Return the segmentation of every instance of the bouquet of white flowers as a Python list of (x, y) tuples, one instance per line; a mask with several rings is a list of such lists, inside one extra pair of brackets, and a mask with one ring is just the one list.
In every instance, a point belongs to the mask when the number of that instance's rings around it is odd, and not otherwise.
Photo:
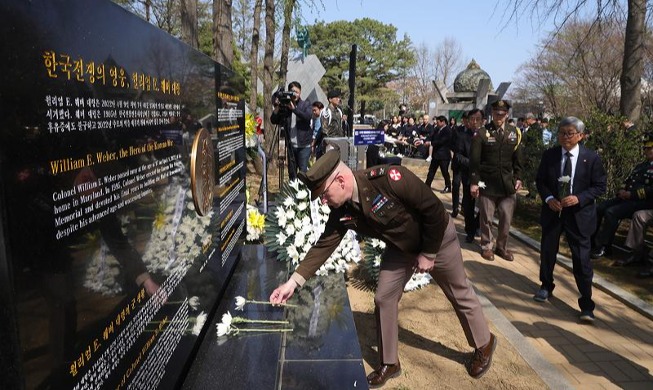
[[(278, 203), (267, 216), (267, 223), (265, 227), (266, 244), (278, 254), (279, 261), (291, 261), (293, 271), (304, 258), (309, 249), (318, 239), (324, 230), (331, 209), (325, 205), (320, 205), (318, 201), (310, 202), (310, 194), (305, 185), (298, 180), (283, 184), (277, 199)], [(336, 250), (316, 273), (320, 276), (332, 271), (338, 273), (344, 273), (352, 263), (358, 263), (360, 259), (360, 249), (352, 231), (349, 231)]]
[[(386, 247), (385, 242), (375, 238), (364, 238), (363, 255), (363, 265), (375, 284), (375, 286), (378, 282), (381, 260), (381, 256)], [(432, 279), (431, 275), (426, 273), (414, 273), (404, 288), (406, 292), (419, 289), (429, 284)]]

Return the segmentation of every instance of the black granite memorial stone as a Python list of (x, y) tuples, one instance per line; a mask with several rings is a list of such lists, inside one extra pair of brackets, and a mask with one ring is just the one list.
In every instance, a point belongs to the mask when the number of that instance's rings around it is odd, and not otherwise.
[[(233, 72), (107, 0), (0, 0), (0, 115), (0, 370), (0, 389), (30, 388), (94, 389), (103, 388), (178, 388), (208, 326), (201, 322), (213, 312), (237, 262), (245, 228), (244, 109), (243, 86), (234, 82)], [(206, 135), (201, 142), (195, 142), (197, 133)]]

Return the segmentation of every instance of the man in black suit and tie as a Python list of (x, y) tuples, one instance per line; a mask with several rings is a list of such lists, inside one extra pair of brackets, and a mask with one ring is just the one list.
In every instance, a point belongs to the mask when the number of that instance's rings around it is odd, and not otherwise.
[(591, 300), (593, 271), (590, 259), (591, 237), (596, 227), (597, 214), (595, 200), (606, 191), (606, 173), (600, 158), (596, 153), (578, 144), (584, 137), (585, 125), (576, 117), (566, 117), (559, 123), (558, 140), (560, 145), (544, 151), (538, 170), (536, 181), (537, 188), (543, 203), (540, 220), (542, 228), (540, 277), (542, 285), (533, 298), (539, 302), (544, 302), (550, 298), (554, 289), (553, 272), (559, 247), (560, 235), (564, 230), (572, 255), (574, 277), (581, 296), (578, 300), (581, 312), (580, 321), (593, 323), (595, 303)]

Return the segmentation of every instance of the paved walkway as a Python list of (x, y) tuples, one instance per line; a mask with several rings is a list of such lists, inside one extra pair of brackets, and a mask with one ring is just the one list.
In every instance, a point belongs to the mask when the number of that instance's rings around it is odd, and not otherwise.
[[(454, 219), (460, 235), (467, 273), (479, 293), (493, 305), (502, 316), (487, 315), (499, 329), (517, 329), (534, 348), (550, 363), (534, 367), (552, 387), (564, 387), (568, 384), (577, 389), (653, 389), (653, 311), (650, 306), (596, 277), (593, 298), (596, 304), (596, 321), (590, 325), (579, 323), (578, 293), (570, 266), (571, 260), (561, 259), (554, 272), (556, 287), (553, 299), (546, 303), (537, 303), (531, 298), (539, 286), (539, 244), (516, 231), (508, 242), (515, 256), (514, 262), (508, 262), (496, 256), (494, 261), (487, 261), (480, 256), (479, 240), (471, 244), (464, 243), (463, 216)], [(438, 190), (444, 187), (440, 178), (433, 183), (433, 188), (450, 211), (451, 203), (451, 194), (440, 194)], [(512, 326), (503, 327), (496, 323), (507, 320)], [(523, 339), (504, 334), (510, 341)], [(556, 375), (560, 376), (560, 382), (556, 382)], [(558, 370), (548, 370), (552, 365)]]

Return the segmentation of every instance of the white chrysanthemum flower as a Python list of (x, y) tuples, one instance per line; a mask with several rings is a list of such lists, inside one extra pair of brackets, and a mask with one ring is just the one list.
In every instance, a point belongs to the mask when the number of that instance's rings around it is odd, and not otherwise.
[(281, 232), (276, 235), (277, 239), (277, 242), (280, 244), (278, 245), (283, 245), (285, 242), (287, 238), (287, 236), (282, 232)]
[(288, 183), (291, 188), (295, 190), (295, 192), (297, 192), (299, 191), (299, 187), (302, 183), (297, 179), (294, 179), (296, 180), (293, 180)]
[(308, 196), (308, 192), (306, 190), (302, 189), (298, 191), (296, 195), (296, 198), (302, 200), (302, 199), (306, 199)]
[(196, 318), (195, 323), (191, 331), (192, 335), (198, 336), (202, 329), (205, 323), (207, 318), (207, 314), (205, 312), (201, 312)]
[(231, 333), (231, 326), (223, 323), (218, 323), (217, 325), (216, 323), (217, 329), (217, 336), (220, 337), (225, 336)]
[(289, 208), (286, 212), (286, 216), (288, 220), (294, 220), (296, 213), (294, 209), (293, 208)]
[(294, 235), (296, 230), (295, 231), (295, 226), (292, 224), (287, 224), (285, 231), (288, 236), (290, 236)]
[(283, 205), (287, 207), (290, 207), (294, 206), (295, 202), (295, 199), (292, 197), (289, 196), (285, 198), (283, 202)]
[(198, 296), (194, 296), (188, 299), (190, 300), (188, 301), (189, 305), (193, 310), (197, 310), (199, 308), (200, 304), (200, 299)]
[(235, 298), (236, 308), (234, 309), (239, 310), (243, 310), (245, 303), (246, 305), (246, 300), (245, 298), (241, 296), (238, 296)]
[(478, 187), (484, 189), (486, 188), (486, 184), (482, 181), (479, 181), (478, 183)]
[(233, 318), (228, 310), (227, 312), (223, 314), (222, 319), (222, 323), (228, 326), (232, 326), (231, 325)]
[(302, 229), (303, 228), (303, 224), (301, 219), (295, 219), (294, 223), (293, 223), (295, 227), (296, 231), (298, 231)]
[(308, 207), (308, 203), (306, 202), (299, 202), (297, 206), (298, 211), (303, 211), (307, 209)]

